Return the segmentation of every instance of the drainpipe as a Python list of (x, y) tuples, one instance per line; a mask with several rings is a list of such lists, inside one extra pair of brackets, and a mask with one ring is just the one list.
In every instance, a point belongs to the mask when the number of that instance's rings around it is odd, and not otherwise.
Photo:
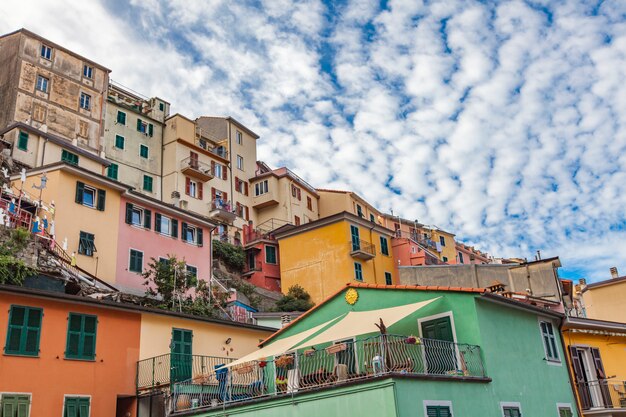
[(165, 149), (164, 140), (164, 134), (166, 126), (165, 123), (165, 119), (161, 127), (161, 163), (159, 177), (160, 175), (160, 199), (161, 201), (165, 201), (163, 193), (163, 169), (164, 153)]
[(41, 165), (39, 166), (43, 166), (44, 165), (45, 157), (46, 146), (48, 142), (48, 141), (47, 137), (44, 142), (42, 153), (41, 160)]
[[(376, 255), (377, 257), (376, 250), (373, 252), (375, 252), (373, 260), (373, 267), (374, 277), (375, 283), (377, 283), (376, 264)], [(373, 242), (373, 229), (374, 229), (376, 225), (374, 223), (369, 229), (370, 243), (371, 241), (375, 248), (375, 246)]]

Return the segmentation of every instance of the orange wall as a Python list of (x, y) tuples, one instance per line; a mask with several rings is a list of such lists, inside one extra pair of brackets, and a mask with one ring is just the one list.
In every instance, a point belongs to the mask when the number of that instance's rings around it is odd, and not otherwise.
[[(31, 416), (62, 416), (64, 395), (69, 394), (91, 396), (91, 416), (116, 416), (117, 395), (128, 396), (135, 394), (135, 383), (136, 363), (138, 359), (141, 321), (141, 314), (125, 312), (66, 302), (4, 293), (0, 293), (0, 337), (4, 346), (7, 337), (8, 315), (11, 305), (19, 305), (43, 308), (43, 316), (40, 337), (40, 357), (25, 357), (0, 355), (0, 392), (18, 392), (31, 394)], [(98, 315), (96, 342), (96, 361), (64, 360), (64, 353), (66, 345), (67, 321), (69, 312)], [(131, 416), (135, 416), (135, 405), (130, 408)]]

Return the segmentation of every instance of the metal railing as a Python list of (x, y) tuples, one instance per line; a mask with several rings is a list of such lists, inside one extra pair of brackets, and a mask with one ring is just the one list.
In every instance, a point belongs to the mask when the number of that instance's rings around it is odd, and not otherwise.
[(215, 176), (211, 165), (200, 161), (196, 158), (187, 157), (181, 160), (181, 169), (190, 168), (203, 173), (206, 175)]
[(195, 141), (195, 145), (220, 157), (224, 159), (228, 159), (229, 154), (227, 149), (223, 146), (215, 146), (210, 143), (215, 140), (208, 137), (208, 135), (205, 131), (198, 127), (197, 126), (196, 131), (197, 137)]
[(235, 213), (235, 209), (231, 201), (228, 201), (220, 199), (215, 199), (210, 201), (210, 210), (221, 210), (226, 211), (231, 213)]
[(208, 373), (214, 370), (216, 366), (227, 364), (235, 360), (234, 358), (228, 358), (198, 355), (178, 354), (165, 354), (162, 355), (138, 361), (137, 364), (136, 387), (138, 392), (144, 391), (156, 388), (168, 388), (171, 383), (188, 380)]
[(373, 256), (375, 256), (376, 252), (376, 248), (374, 244), (365, 241), (360, 239), (356, 240), (354, 239), (349, 243), (350, 245), (351, 251), (354, 252), (358, 251), (367, 253)]
[(583, 410), (596, 409), (626, 409), (626, 381), (616, 381), (612, 382), (605, 380), (593, 381), (582, 383), (577, 383), (577, 389)]
[(224, 234), (217, 235), (213, 235), (213, 240), (215, 241), (219, 241), (223, 243), (228, 243), (232, 245), (241, 247), (242, 245), (241, 237), (231, 236), (226, 233), (222, 233)]
[(394, 335), (379, 335), (361, 340), (336, 343), (325, 348), (312, 348), (259, 361), (253, 361), (231, 367), (224, 367), (202, 375), (198, 375), (186, 381), (173, 384), (169, 404), (171, 412), (197, 408), (217, 407), (261, 397), (269, 397), (295, 393), (352, 381), (365, 380), (378, 376), (396, 374), (419, 376), (434, 375), (446, 378), (485, 378), (480, 346)]

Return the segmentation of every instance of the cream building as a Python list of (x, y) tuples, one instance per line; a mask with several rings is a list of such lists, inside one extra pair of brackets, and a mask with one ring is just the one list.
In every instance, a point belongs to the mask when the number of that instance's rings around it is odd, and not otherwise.
[(321, 218), (336, 214), (344, 211), (378, 224), (385, 226), (381, 212), (357, 194), (350, 191), (346, 191), (323, 189), (316, 189), (319, 196), (319, 216)]

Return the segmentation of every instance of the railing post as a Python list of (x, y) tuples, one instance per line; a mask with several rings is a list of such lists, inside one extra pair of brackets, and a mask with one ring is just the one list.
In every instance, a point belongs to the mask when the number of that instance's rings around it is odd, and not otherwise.
[(152, 382), (151, 387), (154, 387), (155, 383), (155, 357), (153, 357), (152, 360)]

